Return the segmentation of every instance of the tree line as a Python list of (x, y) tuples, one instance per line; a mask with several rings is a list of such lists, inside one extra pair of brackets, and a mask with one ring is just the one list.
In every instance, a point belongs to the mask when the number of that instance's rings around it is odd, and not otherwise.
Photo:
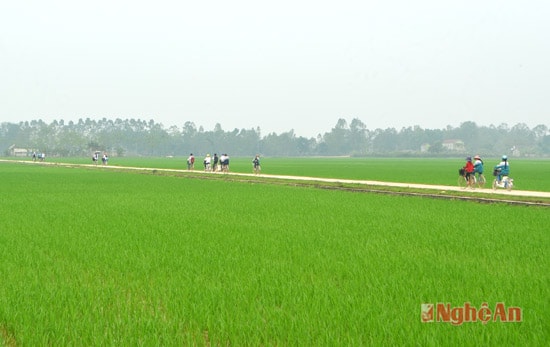
[[(4, 155), (10, 155), (9, 149), (15, 147), (45, 152), (50, 156), (87, 156), (94, 151), (105, 151), (117, 156), (185, 156), (192, 152), (200, 155), (215, 152), (224, 152), (234, 156), (259, 154), (269, 156), (441, 156), (473, 154), (488, 156), (506, 153), (524, 156), (550, 156), (550, 129), (545, 125), (538, 125), (531, 129), (523, 122), (510, 127), (506, 124), (482, 126), (470, 121), (464, 122), (457, 127), (448, 126), (443, 129), (424, 129), (418, 126), (369, 130), (364, 122), (357, 118), (347, 121), (341, 117), (330, 131), (313, 138), (300, 137), (292, 130), (278, 134), (273, 132), (262, 136), (260, 127), (244, 129), (223, 130), (219, 122), (211, 131), (188, 121), (181, 126), (174, 125), (167, 127), (153, 120), (127, 119), (93, 119), (87, 118), (74, 121), (55, 120), (49, 123), (39, 120), (14, 123), (4, 122), (0, 124), (0, 149), (4, 147)], [(449, 146), (454, 141), (462, 146)]]

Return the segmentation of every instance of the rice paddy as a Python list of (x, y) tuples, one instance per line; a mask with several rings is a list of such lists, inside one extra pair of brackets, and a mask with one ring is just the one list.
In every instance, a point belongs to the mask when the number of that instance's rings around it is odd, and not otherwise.
[[(2, 228), (0, 239), (0, 342), (6, 345), (453, 345), (544, 345), (548, 340), (549, 307), (548, 268), (549, 235), (546, 231), (550, 218), (547, 208), (514, 206), (355, 193), (217, 180), (204, 180), (183, 176), (165, 176), (80, 168), (0, 163), (0, 185)], [(461, 307), (466, 301), (479, 308), (485, 301), (492, 307), (499, 302), (522, 308), (523, 319), (521, 323), (471, 322), (457, 326), (447, 323), (421, 323), (421, 304), (442, 302)], [(397, 180), (419, 177), (419, 172), (433, 172), (434, 183), (444, 183), (443, 171), (463, 164), (449, 161), (428, 167), (409, 164), (406, 175), (393, 160), (361, 166), (355, 161), (336, 161), (340, 177)], [(273, 173), (331, 177), (337, 170), (319, 167), (317, 159), (301, 160), (302, 170), (295, 161), (281, 158), (278, 165), (270, 165), (267, 159), (261, 163)], [(231, 170), (247, 172), (252, 169), (248, 159), (234, 159)], [(145, 167), (171, 167), (173, 159), (139, 161)], [(543, 181), (520, 179), (534, 190), (549, 190)], [(524, 168), (526, 173), (546, 169), (547, 161)], [(131, 158), (117, 164), (134, 165)]]

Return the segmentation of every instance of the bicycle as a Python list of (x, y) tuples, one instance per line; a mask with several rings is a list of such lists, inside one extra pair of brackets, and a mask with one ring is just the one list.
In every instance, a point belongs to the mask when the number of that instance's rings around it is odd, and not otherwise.
[(498, 188), (503, 188), (509, 191), (511, 191), (514, 185), (514, 179), (509, 177), (508, 175), (502, 175), (500, 181), (499, 180), (500, 170), (496, 169), (492, 172), (495, 177), (492, 184), (492, 189), (495, 190)]
[(475, 174), (473, 175), (472, 176), (474, 180), (474, 185), (479, 188), (484, 188), (485, 184), (486, 184), (486, 180), (483, 174), (479, 172), (477, 177)]
[(475, 179), (474, 175), (469, 175), (469, 180), (465, 177), (467, 177), (465, 170), (462, 168), (458, 170), (459, 174), (458, 180), (457, 182), (459, 187), (463, 189), (469, 187), (473, 188), (475, 183)]

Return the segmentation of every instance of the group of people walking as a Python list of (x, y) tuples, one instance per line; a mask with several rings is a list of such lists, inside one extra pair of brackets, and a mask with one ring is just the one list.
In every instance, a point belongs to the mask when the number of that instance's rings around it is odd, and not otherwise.
[[(208, 153), (203, 160), (204, 172), (229, 172), (229, 166), (230, 158), (227, 153), (221, 154), (219, 157), (217, 153), (214, 153), (213, 157)], [(253, 167), (253, 171), (255, 174), (259, 174), (261, 170), (260, 161), (260, 156), (256, 155), (252, 161)], [(191, 152), (187, 160), (187, 170), (194, 170), (195, 156)]]
[[(219, 155), (216, 152), (212, 158), (210, 154), (206, 155), (203, 161), (204, 169), (205, 172), (219, 172), (217, 171), (225, 172), (229, 172), (229, 161), (230, 159), (227, 153)], [(187, 160), (187, 170), (194, 170), (195, 157), (192, 152)]]
[(41, 152), (37, 153), (33, 151), (32, 156), (33, 161), (44, 161), (46, 156), (45, 157), (45, 153)]
[[(102, 158), (101, 156), (102, 164), (104, 165), (108, 165), (108, 162), (109, 158), (107, 153), (103, 153)], [(99, 156), (100, 152), (95, 152), (92, 157), (92, 159), (93, 163), (97, 165), (99, 160)]]

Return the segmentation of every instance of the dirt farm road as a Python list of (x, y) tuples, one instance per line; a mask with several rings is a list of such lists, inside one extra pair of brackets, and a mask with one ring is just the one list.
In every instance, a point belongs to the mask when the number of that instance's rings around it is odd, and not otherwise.
[[(381, 181), (341, 179), (314, 177), (280, 175), (262, 174), (258, 175), (242, 173), (229, 172), (228, 175), (248, 177), (255, 177), (270, 178), (294, 181), (308, 181), (349, 184), (355, 184), (369, 186), (378, 186), (427, 190), (442, 192), (455, 191), (465, 191), (475, 194), (495, 194), (508, 196), (512, 198), (516, 196), (538, 198), (550, 198), (550, 192), (517, 190), (508, 191), (500, 188), (496, 190), (489, 188), (463, 189), (457, 186), (433, 185), (409, 183), (385, 182)], [(220, 175), (224, 173), (212, 173), (199, 170), (190, 171), (182, 169), (170, 169), (152, 168), (103, 165), (62, 163), (56, 162), (38, 162), (0, 159), (0, 162), (11, 163), (19, 163), (39, 165), (52, 165), (72, 167), (83, 167), (107, 169), (118, 169), (142, 171), (153, 171), (185, 173), (203, 173), (207, 176), (213, 174)]]
[[(511, 196), (538, 197), (545, 198), (550, 198), (550, 192), (516, 190), (508, 191), (504, 189), (500, 189), (494, 190), (490, 188), (463, 189), (457, 186), (431, 185), (424, 184), (406, 183), (389, 182), (366, 180), (359, 180), (337, 179), (312, 177), (292, 176), (268, 175), (261, 175), (264, 177), (269, 177), (292, 180), (299, 180), (316, 181), (336, 183), (359, 184), (363, 184), (373, 186), (381, 186), (407, 188), (432, 190), (441, 191), (466, 191), (471, 193), (496, 194)], [(240, 175), (255, 176), (251, 174), (242, 174)]]

